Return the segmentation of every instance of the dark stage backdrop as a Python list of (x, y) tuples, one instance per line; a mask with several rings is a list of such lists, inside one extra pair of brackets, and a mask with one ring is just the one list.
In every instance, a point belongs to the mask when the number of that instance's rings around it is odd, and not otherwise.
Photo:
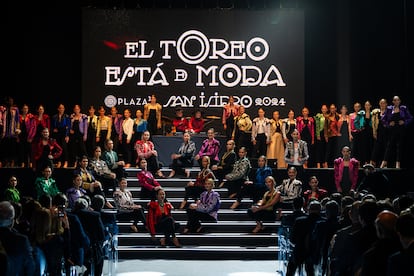
[(115, 105), (121, 113), (128, 106), (135, 116), (135, 109), (142, 109), (144, 104), (148, 102), (151, 94), (155, 94), (163, 107), (163, 115), (173, 118), (175, 107), (183, 107), (185, 115), (189, 116), (195, 109), (201, 109), (205, 116), (221, 116), (223, 106), (227, 101), (229, 95), (233, 95), (236, 102), (244, 105), (251, 116), (256, 117), (258, 107), (263, 107), (266, 111), (266, 116), (271, 117), (272, 110), (279, 110), (283, 118), (289, 109), (300, 110), (304, 104), (304, 15), (302, 10), (276, 10), (248, 11), (238, 10), (224, 11), (202, 10), (102, 10), (85, 9), (82, 18), (82, 102), (85, 112), (90, 105), (111, 107)]

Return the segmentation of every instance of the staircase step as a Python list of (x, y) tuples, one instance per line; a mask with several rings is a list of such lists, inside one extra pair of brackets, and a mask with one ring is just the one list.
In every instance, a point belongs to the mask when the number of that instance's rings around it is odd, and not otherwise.
[[(270, 222), (264, 222), (265, 230), (256, 234), (250, 233), (257, 225), (248, 215), (246, 210), (253, 204), (253, 200), (249, 198), (244, 199), (238, 209), (229, 209), (236, 199), (229, 199), (228, 188), (216, 188), (215, 190), (221, 194), (221, 206), (218, 216), (219, 222), (202, 222), (203, 231), (199, 234), (180, 234), (187, 222), (187, 215), (186, 210), (178, 209), (184, 197), (186, 184), (190, 181), (194, 181), (200, 169), (199, 167), (190, 168), (190, 178), (176, 174), (174, 178), (155, 178), (164, 187), (168, 199), (176, 209), (172, 211), (172, 215), (181, 226), (177, 233), (177, 237), (182, 245), (182, 248), (176, 248), (171, 244), (166, 247), (159, 246), (159, 239), (164, 236), (157, 233), (155, 242), (151, 240), (150, 235), (141, 222), (138, 225), (139, 233), (130, 233), (131, 221), (118, 221), (119, 230), (120, 234), (117, 235), (117, 250), (119, 259), (187, 259), (210, 260), (277, 260), (279, 251), (278, 242), (278, 229), (280, 225), (280, 221)], [(134, 202), (141, 205), (145, 208), (149, 201), (148, 199), (140, 199), (140, 186), (136, 176), (140, 168), (126, 168), (128, 188), (132, 193)], [(168, 176), (172, 169), (164, 166), (161, 171)], [(108, 195), (107, 200), (113, 203), (112, 195)], [(194, 201), (190, 198), (189, 203)], [(283, 211), (287, 213), (292, 211)]]
[[(229, 209), (231, 205), (235, 202), (235, 199), (229, 199), (223, 198), (225, 199), (221, 199), (221, 205), (220, 212), (225, 209)], [(249, 208), (253, 203), (254, 202), (250, 199), (243, 199), (241, 204), (238, 209), (242, 210), (245, 209)], [(178, 209), (183, 199), (184, 198), (168, 198), (168, 201), (177, 209)], [(148, 204), (149, 200), (145, 199), (135, 198), (133, 199), (136, 204), (139, 204), (144, 207)], [(109, 202), (114, 203), (112, 196), (112, 195), (106, 198)]]
[[(166, 193), (166, 195), (168, 199), (173, 198), (183, 198), (185, 194), (185, 186), (181, 186), (183, 187), (163, 187)], [(128, 187), (128, 190), (131, 191), (132, 195), (135, 199), (140, 197), (140, 193), (141, 187)], [(228, 196), (228, 189), (224, 188), (223, 188), (215, 190), (220, 194), (221, 198), (227, 198)]]
[[(177, 234), (177, 237), (182, 245), (191, 247), (195, 245), (202, 246), (238, 246), (243, 247), (262, 246), (276, 246), (278, 241), (278, 235), (274, 233), (259, 233), (255, 234), (249, 233), (250, 234), (242, 233), (206, 233), (204, 234)], [(144, 246), (154, 246), (154, 242), (150, 238), (149, 233), (132, 233), (128, 234), (118, 234), (118, 246), (131, 246), (135, 245)], [(160, 235), (157, 235), (157, 240), (164, 236)]]
[[(252, 221), (241, 221), (243, 220), (238, 221), (234, 220), (228, 221), (220, 221), (220, 219), (217, 223), (211, 222), (201, 222), (202, 226), (205, 232), (210, 233), (219, 233), (223, 232), (230, 233), (250, 233), (256, 226), (256, 222)], [(264, 222), (263, 224), (265, 227), (264, 233), (277, 233), (280, 224), (279, 220), (274, 222)], [(130, 229), (131, 222), (118, 222), (118, 225), (120, 233), (129, 233)], [(140, 221), (138, 225), (140, 232), (148, 232)], [(186, 225), (187, 221), (177, 220), (181, 227), (183, 227)]]
[(185, 259), (202, 260), (278, 260), (278, 255), (279, 247), (277, 246), (258, 247), (222, 246), (183, 246), (182, 248), (168, 247), (157, 247), (153, 246), (149, 247), (141, 246), (117, 246), (119, 260), (120, 259), (176, 259), (181, 260)]

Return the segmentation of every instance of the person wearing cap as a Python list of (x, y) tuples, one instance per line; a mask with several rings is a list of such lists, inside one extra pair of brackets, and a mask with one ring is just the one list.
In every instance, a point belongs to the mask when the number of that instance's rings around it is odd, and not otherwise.
[(378, 170), (371, 164), (365, 164), (363, 167), (364, 175), (357, 188), (358, 193), (362, 192), (366, 193), (366, 192), (374, 194), (378, 200), (387, 198), (391, 198), (393, 195), (389, 179), (380, 168)]
[(386, 275), (387, 270), (388, 258), (393, 254), (401, 250), (401, 246), (396, 230), (396, 224), (398, 217), (398, 215), (390, 211), (386, 210), (379, 213), (375, 221), (376, 233), (378, 238), (377, 242), (373, 244), (373, 246), (364, 253), (362, 261), (361, 275)]

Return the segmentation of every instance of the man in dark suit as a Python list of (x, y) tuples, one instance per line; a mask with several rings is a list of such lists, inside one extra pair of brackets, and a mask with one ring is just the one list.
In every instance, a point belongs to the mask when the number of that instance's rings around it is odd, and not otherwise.
[(32, 248), (27, 237), (14, 231), (12, 228), (15, 214), (14, 209), (10, 202), (6, 201), (2, 201), (0, 204), (0, 242), (3, 246), (7, 255), (7, 261), (8, 263), (6, 271), (7, 271), (6, 275), (17, 275), (28, 276), (35, 274), (35, 262), (32, 253)]
[(310, 276), (314, 274), (312, 254), (314, 248), (312, 248), (312, 233), (315, 226), (318, 221), (323, 220), (320, 214), (321, 210), (321, 206), (320, 201), (314, 200), (309, 203), (308, 215), (303, 216), (296, 219), (293, 225), (292, 230), (290, 236), (290, 241), (294, 246), (291, 257), (288, 264), (286, 276), (291, 276), (295, 275), (296, 269), (304, 263), (305, 265), (306, 275)]
[(414, 217), (413, 213), (408, 211), (404, 211), (398, 218), (396, 224), (396, 229), (400, 239), (401, 244), (403, 248), (402, 250), (390, 256), (388, 260), (388, 271), (387, 275), (391, 276), (394, 275), (409, 275), (412, 271), (412, 262), (414, 259)]
[(77, 215), (80, 220), (83, 227), (90, 240), (91, 246), (87, 253), (85, 257), (85, 264), (87, 267), (87, 273), (91, 274), (93, 270), (93, 275), (100, 275), (102, 274), (104, 259), (103, 248), (103, 244), (105, 240), (105, 231), (101, 216), (99, 212), (94, 211), (89, 208), (89, 203), (83, 198), (79, 198), (75, 203), (73, 213)]
[(68, 200), (65, 194), (60, 193), (53, 197), (52, 205), (58, 208), (64, 206), (64, 212), (68, 219), (70, 227), (70, 243), (67, 250), (65, 252), (65, 257), (67, 261), (67, 268), (72, 265), (74, 265), (82, 267), (84, 264), (84, 257), (90, 246), (90, 242), (89, 238), (85, 232), (80, 220), (77, 215), (71, 212), (68, 208)]

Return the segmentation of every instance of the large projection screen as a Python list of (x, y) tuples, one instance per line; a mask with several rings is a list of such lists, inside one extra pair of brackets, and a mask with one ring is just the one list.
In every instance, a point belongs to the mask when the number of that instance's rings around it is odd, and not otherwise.
[(236, 102), (245, 106), (248, 114), (253, 118), (257, 116), (257, 110), (260, 106), (265, 109), (267, 117), (271, 117), (274, 110), (279, 110), (282, 118), (286, 117), (289, 108), (299, 112), (304, 105), (304, 16), (302, 10), (279, 10), (257, 11), (232, 10), (226, 11), (214, 10), (113, 10), (85, 9), (83, 13), (82, 66), (82, 103), (85, 113), (88, 105), (111, 107), (115, 105), (121, 113), (125, 108), (130, 108), (133, 114), (148, 102), (151, 95), (155, 94), (163, 107), (163, 116), (174, 117), (174, 110), (178, 107), (183, 107), (185, 116), (189, 116), (197, 109), (202, 109), (204, 116), (220, 117), (229, 95), (233, 95)]

